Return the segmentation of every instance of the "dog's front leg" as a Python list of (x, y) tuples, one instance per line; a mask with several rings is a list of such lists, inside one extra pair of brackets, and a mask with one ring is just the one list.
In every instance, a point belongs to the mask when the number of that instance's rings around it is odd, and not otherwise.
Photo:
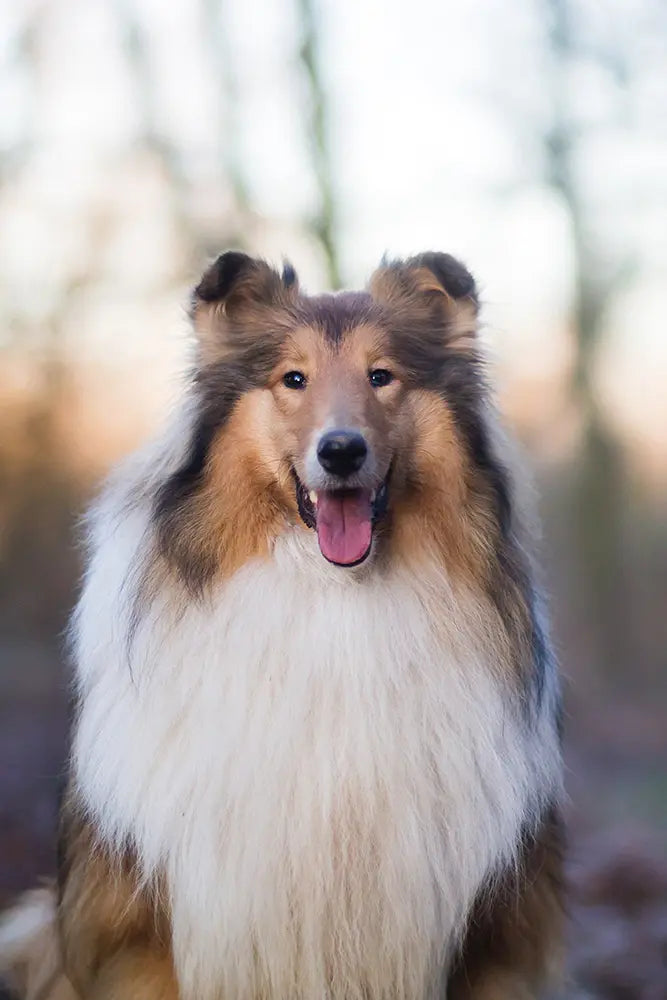
[(84, 1000), (178, 1000), (178, 990), (169, 956), (155, 954), (147, 947), (135, 946), (122, 949), (103, 963), (92, 979)]
[(72, 796), (68, 794), (61, 812), (61, 838), (58, 915), (64, 968), (65, 972), (83, 1000), (178, 1000), (178, 988), (172, 961), (169, 911), (158, 885), (146, 886), (138, 876), (135, 860), (128, 851), (119, 854), (108, 849), (82, 814)]
[(563, 949), (562, 825), (558, 812), (554, 810), (545, 818), (539, 832), (526, 843), (520, 863), (505, 879), (498, 880), (491, 895), (482, 895), (472, 915), (459, 960), (448, 984), (447, 1000), (536, 1000), (546, 995), (546, 991), (558, 985)]

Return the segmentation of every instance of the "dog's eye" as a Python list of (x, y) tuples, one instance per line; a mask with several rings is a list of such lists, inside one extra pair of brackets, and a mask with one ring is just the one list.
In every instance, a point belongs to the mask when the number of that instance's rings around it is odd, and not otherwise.
[(374, 369), (370, 371), (368, 376), (370, 384), (375, 388), (380, 388), (386, 386), (392, 382), (394, 377), (392, 373), (385, 369)]
[(283, 383), (287, 388), (294, 389), (304, 389), (306, 386), (307, 380), (305, 375), (298, 371), (288, 371), (283, 377)]

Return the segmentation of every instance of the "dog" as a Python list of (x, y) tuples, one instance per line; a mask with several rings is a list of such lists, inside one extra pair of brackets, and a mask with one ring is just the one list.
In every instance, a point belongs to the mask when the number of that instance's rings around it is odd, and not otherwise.
[(478, 333), (479, 294), (468, 270), (451, 255), (432, 252), (379, 265), (366, 291), (307, 296), (290, 264), (279, 271), (245, 254), (229, 250), (210, 265), (193, 293), (194, 364), (183, 401), (158, 439), (115, 472), (89, 518), (89, 562), (71, 630), (77, 704), (67, 791), (62, 806), (57, 899), (24, 940), (23, 960), (38, 965), (45, 957), (30, 942), (57, 925), (58, 987), (86, 1000), (527, 1000), (538, 997), (558, 973), (562, 948), (562, 780), (559, 683), (510, 449), (495, 414)]

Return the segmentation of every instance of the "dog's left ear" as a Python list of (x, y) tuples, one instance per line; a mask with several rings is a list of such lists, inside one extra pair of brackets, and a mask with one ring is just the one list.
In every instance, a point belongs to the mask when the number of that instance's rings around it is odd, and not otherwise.
[(401, 261), (384, 261), (369, 280), (369, 291), (373, 297), (396, 313), (399, 320), (408, 323), (417, 321), (441, 328), (450, 346), (462, 349), (472, 346), (476, 333), (479, 302), (474, 278), (460, 261), (448, 254), (430, 251)]

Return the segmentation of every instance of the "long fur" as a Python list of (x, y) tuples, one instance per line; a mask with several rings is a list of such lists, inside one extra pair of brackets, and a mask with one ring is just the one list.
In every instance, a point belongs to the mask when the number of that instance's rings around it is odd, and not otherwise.
[[(294, 283), (239, 255), (228, 255), (199, 285), (193, 308), (201, 346), (200, 368), (190, 392), (164, 436), (114, 475), (90, 520), (90, 561), (72, 629), (78, 708), (72, 748), (71, 793), (100, 846), (111, 858), (132, 855), (136, 894), (160, 892), (168, 916), (174, 972), (182, 1000), (277, 1000), (427, 1000), (441, 996), (463, 949), (475, 907), (513, 872), (519, 885), (525, 853), (561, 797), (557, 680), (506, 473), (494, 447), (489, 405), (472, 346), (477, 303), (471, 277), (454, 259), (435, 254), (381, 270), (369, 296), (327, 301), (301, 299)], [(397, 497), (404, 495), (376, 558), (350, 572), (324, 562), (314, 534), (279, 509), (286, 480), (282, 459), (267, 453), (270, 421), (254, 391), (281, 356), (276, 334), (291, 324), (326, 329), (334, 354), (356, 323), (385, 331), (413, 389), (399, 419), (412, 422), (411, 458), (395, 471)], [(257, 352), (263, 321), (273, 339), (264, 360)], [(255, 532), (242, 525), (254, 502), (259, 512)], [(245, 359), (236, 383), (234, 349)], [(219, 324), (227, 324), (227, 341), (217, 343)], [(253, 474), (262, 486), (243, 494)], [(260, 477), (274, 468), (276, 486)], [(246, 319), (233, 320), (240, 299)], [(224, 529), (224, 552), (214, 539)]]
[(200, 604), (182, 605), (178, 591), (164, 590), (154, 599), (132, 642), (133, 672), (128, 671), (126, 623), (135, 595), (123, 590), (136, 543), (145, 538), (147, 512), (136, 510), (115, 531), (103, 515), (95, 530), (100, 548), (80, 607), (77, 646), (83, 704), (74, 745), (75, 777), (102, 837), (121, 850), (129, 838), (137, 849), (145, 877), (166, 870), (172, 909), (175, 953), (185, 997), (276, 995), (323, 996), (333, 967), (343, 983), (359, 982), (359, 997), (420, 997), (432, 971), (455, 945), (476, 890), (497, 866), (512, 863), (525, 823), (532, 824), (558, 790), (558, 750), (548, 703), (526, 728), (521, 705), (494, 676), (496, 651), (484, 646), (486, 606), (470, 593), (456, 591), (441, 568), (428, 566), (418, 584), (401, 568), (371, 579), (345, 578), (323, 563), (311, 535), (278, 542), (271, 562), (250, 564)]

